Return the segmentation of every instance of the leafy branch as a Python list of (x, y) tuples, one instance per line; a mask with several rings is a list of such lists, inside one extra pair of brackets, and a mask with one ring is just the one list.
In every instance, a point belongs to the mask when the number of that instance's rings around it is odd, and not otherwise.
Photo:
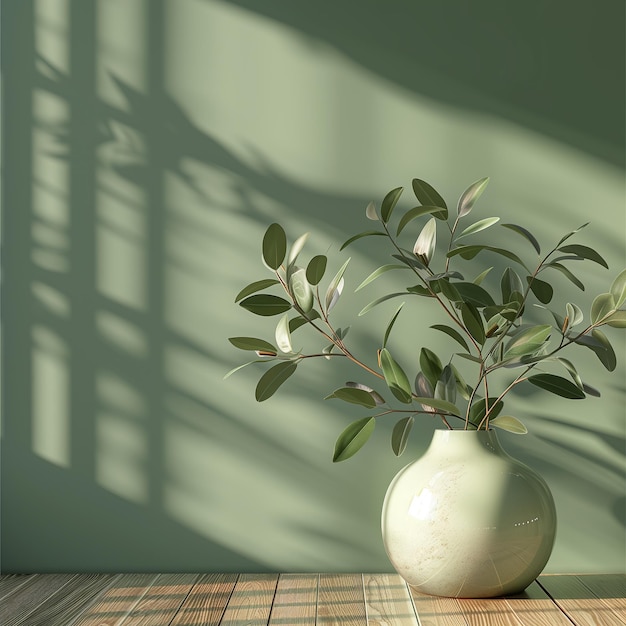
[[(411, 184), (419, 205), (403, 212), (392, 235), (391, 222), (404, 188), (399, 187), (384, 195), (379, 212), (373, 202), (366, 207), (366, 217), (379, 227), (350, 236), (340, 250), (364, 238), (383, 237), (391, 246), (393, 262), (377, 268), (358, 285), (357, 292), (390, 271), (408, 272), (417, 283), (374, 300), (361, 310), (359, 317), (385, 301), (399, 297), (415, 301), (416, 296), (437, 303), (449, 324), (436, 324), (430, 327), (447, 335), (462, 348), (444, 361), (427, 347), (421, 347), (414, 385), (388, 348), (388, 341), (406, 302), (399, 306), (384, 330), (375, 365), (369, 365), (349, 347), (346, 339), (349, 329), (334, 326), (331, 314), (343, 293), (349, 257), (329, 281), (324, 292), (319, 290), (329, 264), (326, 255), (314, 255), (303, 268), (297, 264), (308, 237), (302, 234), (288, 249), (286, 231), (277, 223), (269, 225), (262, 240), (262, 259), (272, 276), (244, 286), (235, 299), (245, 310), (262, 317), (281, 316), (275, 327), (273, 341), (252, 337), (231, 337), (229, 342), (239, 349), (254, 352), (257, 358), (231, 370), (226, 377), (252, 363), (271, 363), (258, 382), (254, 395), (258, 401), (266, 401), (293, 375), (301, 364), (312, 359), (346, 358), (385, 387), (400, 409), (387, 402), (377, 390), (361, 382), (347, 382), (326, 397), (379, 412), (351, 423), (337, 438), (334, 461), (344, 460), (357, 452), (371, 436), (377, 420), (400, 415), (392, 434), (392, 449), (397, 456), (405, 450), (416, 415), (438, 416), (449, 429), (453, 419), (464, 429), (487, 429), (493, 426), (521, 434), (527, 429), (517, 417), (502, 414), (506, 396), (524, 382), (564, 398), (579, 399), (600, 393), (582, 380), (573, 363), (559, 354), (577, 344), (593, 351), (608, 372), (616, 368), (616, 355), (601, 326), (626, 327), (626, 269), (620, 272), (607, 291), (594, 298), (589, 314), (590, 321), (579, 331), (585, 317), (579, 305), (567, 302), (564, 310), (548, 308), (554, 296), (554, 286), (542, 277), (544, 272), (555, 270), (583, 291), (585, 286), (569, 267), (570, 262), (587, 261), (609, 268), (600, 253), (585, 245), (565, 243), (588, 224), (567, 233), (543, 256), (539, 241), (527, 228), (513, 223), (498, 225), (528, 242), (539, 257), (534, 270), (508, 248), (464, 241), (498, 224), (499, 217), (486, 217), (459, 229), (487, 187), (488, 177), (469, 185), (459, 199), (453, 221), (445, 201), (431, 185), (417, 178)], [(494, 267), (487, 267), (472, 280), (465, 279), (464, 263), (480, 255), (496, 255), (513, 263), (506, 266), (496, 287), (486, 288), (483, 283)], [(294, 350), (292, 335), (301, 327), (311, 328), (324, 342), (323, 348), (307, 353)], [(492, 373), (520, 367), (522, 371), (510, 379), (497, 394), (490, 394)], [(479, 367), (473, 383), (468, 385), (454, 363), (455, 358), (467, 360)], [(550, 314), (549, 323), (527, 324), (524, 317), (531, 303)], [(400, 241), (418, 220), (424, 220), (410, 249)], [(437, 251), (437, 231), (441, 222), (446, 225), (447, 244), (443, 253)], [(534, 372), (544, 363), (564, 368), (569, 378), (548, 371)], [(267, 292), (279, 286), (282, 295)]]

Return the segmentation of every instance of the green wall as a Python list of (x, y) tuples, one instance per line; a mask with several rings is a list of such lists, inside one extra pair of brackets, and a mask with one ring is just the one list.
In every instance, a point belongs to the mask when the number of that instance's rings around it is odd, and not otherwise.
[[(406, 456), (396, 460), (389, 447), (389, 426), (382, 424), (361, 454), (341, 465), (330, 463), (335, 437), (360, 411), (321, 399), (351, 375), (337, 363), (315, 363), (266, 403), (256, 405), (252, 392), (260, 371), (250, 367), (223, 382), (223, 374), (246, 358), (225, 340), (232, 335), (259, 334), (259, 321), (232, 303), (237, 291), (249, 281), (262, 277), (259, 242), (268, 223), (280, 220), (292, 238), (308, 230), (307, 253), (326, 252), (339, 263), (338, 243), (363, 228), (364, 205), (416, 176), (433, 183), (452, 204), (467, 184), (487, 175), (492, 179), (476, 213), (528, 225), (546, 245), (589, 220), (583, 241), (601, 250), (612, 268), (596, 280), (588, 263), (580, 271), (590, 288), (582, 295), (585, 307), (625, 264), (624, 164), (625, 132), (624, 3), (620, 0), (386, 2), (166, 0), (5, 0), (2, 5), (3, 157), (3, 354), (1, 564), (3, 572), (57, 571), (218, 570), (369, 571), (389, 569), (379, 534), (379, 513), (385, 489), (395, 472), (426, 448), (434, 425), (427, 419), (415, 429)], [(526, 436), (502, 435), (506, 449), (540, 471), (554, 491), (559, 515), (558, 538), (548, 571), (625, 571), (625, 342), (614, 333), (620, 365), (610, 376), (587, 350), (580, 354), (582, 374), (603, 396), (576, 403), (543, 394), (520, 395), (510, 406), (532, 431)], [(449, 340), (427, 329), (437, 318), (419, 309), (400, 323), (393, 348), (399, 361), (409, 363), (423, 345), (450, 349)], [(367, 245), (354, 245), (346, 289), (349, 293), (384, 257)], [(350, 334), (357, 347), (373, 351), (379, 338), (369, 321), (387, 321), (395, 304), (357, 321)], [(374, 284), (368, 292), (344, 296), (336, 311), (340, 325), (382, 291)], [(582, 298), (573, 285), (559, 278), (561, 303)]]

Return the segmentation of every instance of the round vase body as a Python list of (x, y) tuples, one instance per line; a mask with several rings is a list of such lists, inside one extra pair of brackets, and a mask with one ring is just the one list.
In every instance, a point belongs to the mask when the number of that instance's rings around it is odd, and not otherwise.
[(494, 431), (473, 431), (437, 430), (428, 449), (422, 458), (408, 465), (395, 476), (386, 493), (382, 515), (383, 542), (390, 560), (397, 572), (418, 591), (432, 595), (456, 597), (492, 597), (521, 592), (536, 578), (546, 565), (553, 546), (556, 527), (556, 514), (553, 498), (544, 480), (530, 468), (514, 459), (503, 450)]

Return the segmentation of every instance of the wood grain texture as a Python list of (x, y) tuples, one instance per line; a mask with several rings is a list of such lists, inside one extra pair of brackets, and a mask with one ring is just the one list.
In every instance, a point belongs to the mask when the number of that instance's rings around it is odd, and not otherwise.
[(363, 577), (368, 626), (419, 626), (411, 598), (405, 581), (398, 574), (364, 574)]
[(293, 626), (315, 626), (316, 620), (319, 578), (319, 574), (280, 574), (269, 622), (270, 626), (288, 625)]
[(465, 599), (441, 598), (419, 594), (395, 574), (204, 574), (37, 574), (25, 576), (0, 575), (0, 625), (6, 626), (401, 626), (626, 626), (626, 575), (544, 575), (521, 595), (493, 599)]
[(268, 622), (278, 581), (278, 575), (272, 574), (242, 574), (236, 584), (220, 624), (224, 626), (265, 626)]
[(366, 622), (366, 614), (362, 574), (346, 574), (340, 575), (320, 574), (317, 614), (317, 625), (323, 625), (334, 626), (338, 625), (345, 626), (363, 626)]
[(66, 626), (74, 622), (84, 611), (87, 607), (91, 605), (101, 592), (108, 588), (120, 574), (89, 574), (74, 577), (38, 606), (36, 612), (28, 615), (18, 625), (23, 626)]
[(409, 588), (417, 615), (418, 615), (420, 626), (468, 626), (468, 622), (465, 617), (460, 608), (457, 600), (452, 598), (441, 598), (422, 594), (410, 587)]
[(238, 578), (238, 574), (207, 574), (200, 577), (191, 590), (172, 622), (170, 626), (190, 626), (194, 625), (211, 626), (218, 626), (230, 600)]
[(25, 617), (36, 611), (39, 606), (55, 594), (73, 579), (77, 578), (75, 574), (46, 574), (36, 576), (31, 584), (25, 585), (19, 588), (0, 604), (0, 623), (4, 626), (16, 626), (22, 622)]
[(100, 594), (96, 600), (77, 620), (72, 626), (120, 626), (132, 612), (158, 578), (158, 574), (122, 574), (105, 590)]
[[(561, 609), (578, 626), (626, 626), (626, 617), (619, 605), (621, 598), (599, 597), (597, 593), (608, 595), (606, 586), (603, 591), (595, 592), (578, 576), (552, 575), (547, 575), (539, 577), (539, 583)], [(620, 577), (615, 577), (613, 584), (619, 584)], [(626, 577), (621, 577), (622, 582)]]
[(160, 574), (132, 610), (126, 619), (122, 622), (123, 626), (156, 626), (169, 625), (186, 599), (199, 576), (195, 574)]
[(25, 585), (32, 584), (37, 575), (35, 574), (29, 574), (25, 575), (21, 574), (10, 574), (0, 577), (0, 601), (4, 601), (7, 597), (16, 591), (21, 587)]
[(504, 600), (513, 612), (521, 624), (525, 626), (571, 626), (571, 622), (553, 602), (547, 594), (535, 581), (522, 594), (508, 597)]

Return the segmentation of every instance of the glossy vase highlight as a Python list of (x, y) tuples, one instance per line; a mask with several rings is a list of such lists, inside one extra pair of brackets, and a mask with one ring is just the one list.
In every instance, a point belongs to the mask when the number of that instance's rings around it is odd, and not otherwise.
[(422, 458), (408, 465), (397, 474), (387, 490), (382, 513), (382, 535), (389, 559), (399, 574), (420, 592), (434, 595), (458, 597), (490, 597), (521, 592), (536, 578), (546, 565), (553, 546), (556, 527), (556, 516), (553, 498), (544, 480), (530, 468), (514, 459), (503, 450), (494, 431), (437, 430), (428, 449)]

